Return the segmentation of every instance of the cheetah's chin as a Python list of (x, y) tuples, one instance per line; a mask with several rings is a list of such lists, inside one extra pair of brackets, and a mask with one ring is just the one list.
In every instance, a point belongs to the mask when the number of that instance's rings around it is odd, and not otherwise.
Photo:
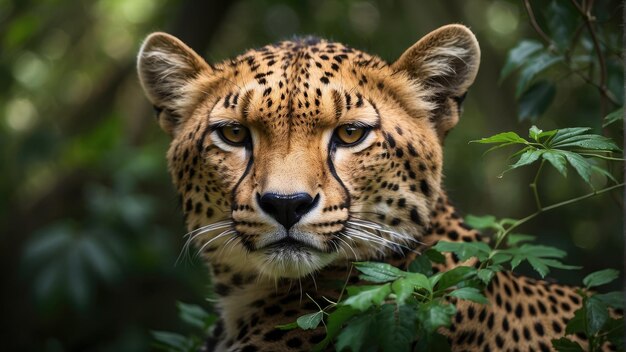
[(335, 260), (337, 255), (334, 253), (323, 253), (308, 247), (296, 246), (281, 246), (279, 247), (272, 247), (268, 248), (253, 259), (261, 275), (272, 278), (298, 278), (303, 277), (321, 269)]

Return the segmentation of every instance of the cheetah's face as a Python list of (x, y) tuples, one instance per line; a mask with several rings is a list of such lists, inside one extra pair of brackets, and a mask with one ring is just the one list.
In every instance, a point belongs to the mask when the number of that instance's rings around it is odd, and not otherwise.
[(157, 109), (159, 124), (174, 137), (168, 155), (171, 174), (181, 198), (191, 237), (210, 261), (227, 263), (243, 269), (252, 269), (271, 277), (299, 277), (310, 273), (339, 258), (364, 259), (411, 247), (428, 223), (428, 216), (440, 191), (442, 158), (441, 140), (458, 119), (459, 101), (475, 77), (479, 56), (476, 39), (465, 27), (454, 25), (436, 30), (410, 48), (393, 64), (389, 65), (377, 58), (339, 44), (309, 38), (284, 42), (248, 52), (229, 61), (211, 67), (179, 40), (164, 33), (153, 34), (145, 41), (139, 56), (139, 71), (144, 90)]

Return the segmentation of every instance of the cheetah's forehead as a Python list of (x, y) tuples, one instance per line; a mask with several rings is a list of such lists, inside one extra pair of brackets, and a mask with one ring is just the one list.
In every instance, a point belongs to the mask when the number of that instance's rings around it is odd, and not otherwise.
[(379, 58), (341, 44), (311, 37), (289, 40), (251, 50), (230, 61), (217, 66), (228, 73), (231, 89), (226, 92), (213, 114), (222, 115), (232, 114), (244, 119), (247, 125), (257, 126), (273, 133), (298, 130), (308, 133), (356, 119), (375, 125), (379, 118), (375, 103), (366, 94), (372, 84), (380, 90), (385, 85), (376, 78), (372, 79), (372, 72), (382, 77), (388, 67), (387, 63)]

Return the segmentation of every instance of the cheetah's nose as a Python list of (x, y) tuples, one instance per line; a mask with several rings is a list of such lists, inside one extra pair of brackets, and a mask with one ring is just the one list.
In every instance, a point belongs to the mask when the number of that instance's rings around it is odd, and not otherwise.
[(313, 209), (317, 204), (319, 200), (319, 194), (314, 198), (306, 193), (298, 193), (285, 195), (273, 193), (264, 193), (262, 196), (257, 193), (257, 200), (260, 207), (288, 230), (301, 219), (300, 218)]

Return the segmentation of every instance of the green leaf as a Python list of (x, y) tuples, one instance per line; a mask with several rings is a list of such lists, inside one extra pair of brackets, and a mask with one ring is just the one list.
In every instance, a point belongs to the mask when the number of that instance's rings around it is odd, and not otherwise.
[(624, 117), (624, 107), (622, 107), (617, 110), (610, 113), (605, 117), (604, 118), (603, 126), (601, 127), (606, 127), (618, 121), (622, 121), (623, 123)]
[(496, 143), (501, 143), (524, 144), (529, 143), (524, 139), (520, 137), (517, 133), (513, 132), (504, 132), (489, 137), (483, 138), (479, 140), (473, 140), (469, 143), (491, 144)]
[(354, 264), (355, 268), (361, 272), (360, 278), (365, 281), (377, 283), (381, 283), (388, 282), (392, 281), (404, 276), (406, 273), (399, 269), (391, 265), (386, 263), (374, 262), (356, 262)]
[(307, 314), (299, 317), (296, 322), (298, 326), (302, 329), (306, 330), (313, 329), (317, 328), (320, 323), (322, 320), (324, 314), (323, 311), (318, 311), (318, 312)]
[(612, 269), (605, 269), (603, 270), (597, 271), (586, 276), (583, 280), (583, 284), (588, 288), (595, 287), (610, 283), (619, 277), (619, 271)]
[(432, 264), (427, 255), (423, 254), (415, 258), (409, 265), (408, 272), (419, 273), (429, 276), (432, 275)]
[(442, 264), (446, 262), (445, 256), (436, 250), (432, 248), (428, 248), (430, 249), (426, 250), (425, 255), (429, 258), (431, 262)]
[(514, 48), (510, 50), (508, 54), (503, 67), (500, 74), (500, 83), (511, 73), (516, 70), (524, 64), (525, 64), (528, 59), (543, 48), (543, 45), (537, 41), (531, 40), (523, 40)]
[(153, 338), (156, 342), (157, 346), (168, 350), (169, 351), (181, 352), (185, 352), (193, 350), (193, 342), (186, 337), (182, 335), (175, 333), (164, 331), (151, 331)]
[(363, 314), (359, 315), (359, 316), (349, 320), (344, 328), (339, 332), (335, 346), (335, 350), (338, 351), (350, 350), (355, 352), (362, 351), (362, 346), (367, 346), (371, 343), (375, 342), (372, 337), (372, 327), (375, 323), (378, 316), (376, 310), (371, 310)]
[(562, 55), (555, 56), (551, 53), (547, 52), (542, 52), (531, 60), (526, 62), (520, 73), (517, 85), (515, 95), (518, 98), (525, 92), (528, 86), (535, 76), (555, 64), (564, 60)]
[(553, 146), (556, 143), (558, 143), (571, 137), (580, 135), (591, 130), (591, 127), (575, 127), (571, 128), (565, 128), (557, 130), (557, 131), (552, 139), (549, 144), (549, 146)]
[[(530, 120), (534, 121), (546, 111), (554, 99), (556, 92), (556, 87), (553, 83), (546, 80), (541, 80), (530, 86), (521, 96), (518, 101), (518, 116), (520, 121)], [(538, 134), (537, 133), (536, 138), (531, 136), (531, 138), (537, 140)]]
[(383, 301), (391, 292), (391, 287), (390, 283), (378, 286), (366, 286), (366, 285), (348, 288), (348, 292), (350, 295), (342, 304), (351, 307), (360, 311), (365, 311), (373, 305), (381, 305)]
[(340, 332), (345, 322), (347, 321), (358, 313), (358, 311), (348, 306), (339, 305), (333, 312), (329, 314), (326, 320), (326, 336), (321, 342), (314, 346), (312, 350), (315, 352), (320, 352), (326, 350), (326, 348), (335, 338)]
[(586, 318), (585, 309), (586, 308), (582, 307), (575, 311), (572, 319), (567, 323), (565, 331), (566, 335), (575, 334), (581, 332), (585, 332), (585, 324)]
[(441, 252), (452, 252), (456, 254), (462, 262), (472, 257), (477, 257), (481, 261), (486, 260), (491, 249), (486, 243), (480, 242), (455, 242), (439, 241), (433, 248)]
[(378, 315), (377, 323), (375, 333), (378, 342), (383, 351), (388, 352), (407, 352), (411, 351), (412, 342), (417, 338), (417, 313), (412, 306), (398, 306), (396, 311), (396, 306), (387, 304), (383, 306)]
[(553, 148), (565, 149), (566, 148), (579, 148), (587, 150), (595, 150), (616, 151), (620, 150), (618, 146), (609, 138), (600, 135), (592, 134), (585, 134), (570, 137), (560, 141), (556, 143), (552, 143), (551, 146)]
[(603, 168), (596, 165), (592, 165), (592, 170), (602, 175), (616, 183), (618, 183), (618, 182), (614, 176), (607, 170)]
[(408, 298), (412, 295), (415, 289), (415, 285), (409, 280), (404, 278), (402, 278), (393, 282), (391, 286), (392, 290), (396, 296), (396, 301), (399, 305), (403, 305)]
[(608, 306), (617, 309), (624, 309), (624, 296), (623, 292), (619, 291), (608, 292), (610, 293), (599, 294), (595, 294), (594, 296)]
[(578, 154), (572, 152), (566, 151), (562, 151), (570, 165), (576, 170), (579, 175), (585, 182), (591, 186), (591, 175), (593, 170), (591, 164), (583, 157)]
[(297, 323), (298, 322), (292, 322), (286, 324), (276, 325), (275, 328), (281, 330), (291, 330), (295, 329), (299, 327)]
[[(624, 346), (624, 333), (623, 335), (624, 327), (624, 318), (620, 317), (619, 319), (614, 319), (610, 318), (605, 325), (604, 330), (607, 334), (607, 340), (616, 346)], [(623, 351), (623, 347), (622, 349), (617, 349)]]
[(495, 274), (495, 272), (494, 271), (487, 268), (488, 269), (482, 269), (478, 270), (477, 275), (477, 276), (485, 285), (489, 284), (489, 283)]
[(552, 347), (559, 352), (584, 352), (583, 348), (576, 342), (572, 341), (565, 337), (563, 337), (559, 339), (553, 339), (552, 342)]
[(420, 305), (418, 309), (418, 320), (425, 331), (430, 335), (441, 327), (449, 327), (451, 323), (451, 319), (456, 312), (456, 308), (452, 305), (444, 303), (440, 301), (431, 301), (431, 302)]
[(458, 266), (448, 271), (443, 273), (437, 285), (437, 290), (444, 290), (452, 286), (456, 285), (460, 282), (470, 277), (476, 273), (476, 269), (472, 267), (464, 266)]
[(216, 316), (207, 312), (201, 307), (197, 305), (191, 304), (186, 303), (178, 301), (176, 304), (178, 311), (178, 315), (182, 321), (193, 327), (203, 330), (207, 329), (215, 320)]
[(536, 238), (536, 236), (529, 235), (523, 234), (511, 234), (507, 235), (506, 240), (507, 246), (514, 246), (522, 242), (530, 241), (534, 241)]
[(517, 168), (531, 164), (538, 160), (541, 155), (546, 151), (544, 150), (531, 149), (523, 153), (515, 164), (511, 165), (508, 169), (503, 172), (504, 173)]
[(543, 278), (549, 273), (549, 269), (547, 265), (541, 260), (535, 257), (528, 257), (527, 260), (534, 270), (539, 273), (542, 278)]
[(553, 150), (548, 150), (542, 154), (543, 159), (547, 160), (562, 176), (567, 177), (566, 159), (564, 155), (560, 154), (560, 152)]
[(486, 298), (478, 289), (471, 287), (465, 287), (454, 290), (448, 294), (451, 296), (456, 297), (462, 299), (471, 301), (482, 304), (486, 304), (490, 302)]
[(432, 287), (429, 280), (424, 274), (418, 273), (410, 273), (406, 278), (406, 280), (415, 286), (416, 288), (421, 289), (425, 289), (430, 292), (432, 292)]
[(609, 317), (608, 310), (607, 306), (599, 299), (597, 299), (594, 295), (586, 300), (585, 304), (587, 328), (587, 332), (588, 336), (594, 335), (599, 332), (607, 321)]
[(465, 217), (464, 221), (471, 227), (478, 230), (491, 229), (499, 229), (500, 227), (495, 216), (490, 215), (482, 216), (477, 216), (469, 214)]
[(538, 141), (539, 137), (539, 136), (543, 131), (536, 126), (534, 124), (529, 130), (529, 137), (535, 140), (536, 141)]

